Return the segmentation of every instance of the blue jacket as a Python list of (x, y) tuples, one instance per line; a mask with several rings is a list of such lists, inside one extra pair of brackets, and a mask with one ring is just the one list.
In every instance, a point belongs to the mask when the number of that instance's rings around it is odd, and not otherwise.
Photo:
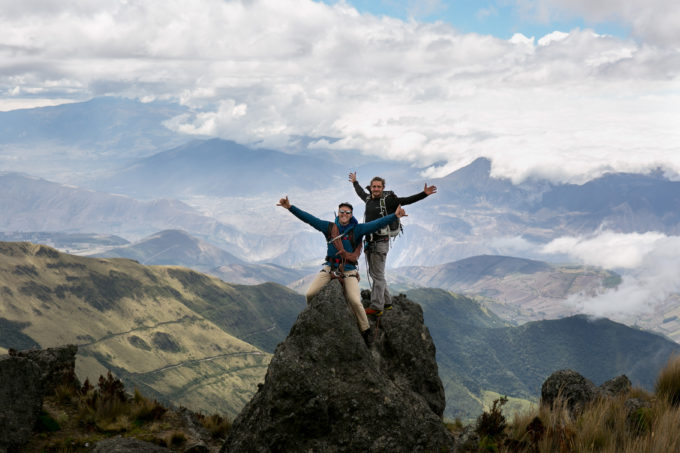
[[(396, 214), (391, 214), (384, 217), (363, 224), (359, 223), (353, 215), (348, 224), (344, 226), (340, 225), (338, 217), (336, 217), (335, 222), (338, 227), (339, 233), (343, 234), (353, 228), (354, 241), (357, 245), (362, 241), (363, 236), (374, 232), (388, 225), (392, 222), (397, 219)], [(296, 217), (326, 235), (329, 229), (331, 222), (322, 220), (300, 209), (293, 205), (290, 210)], [(331, 240), (327, 245), (326, 257), (334, 257), (339, 252)], [(350, 252), (354, 250), (347, 236), (343, 236), (342, 241), (344, 249)], [(347, 271), (356, 269), (357, 267), (347, 262), (343, 268)], [(329, 265), (331, 264), (327, 261), (323, 264)]]

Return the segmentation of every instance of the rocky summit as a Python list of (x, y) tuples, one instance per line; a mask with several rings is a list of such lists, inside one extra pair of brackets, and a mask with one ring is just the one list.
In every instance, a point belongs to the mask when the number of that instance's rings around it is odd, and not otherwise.
[(301, 452), (316, 451), (409, 452), (453, 451), (454, 441), (441, 419), (445, 404), (443, 387), (437, 372), (434, 344), (424, 323), (421, 307), (402, 296), (394, 298), (394, 308), (372, 323), (377, 332), (371, 349), (367, 347), (358, 329), (356, 319), (346, 303), (339, 281), (331, 281), (299, 315), (286, 340), (277, 347), (263, 383), (235, 421), (221, 452)]

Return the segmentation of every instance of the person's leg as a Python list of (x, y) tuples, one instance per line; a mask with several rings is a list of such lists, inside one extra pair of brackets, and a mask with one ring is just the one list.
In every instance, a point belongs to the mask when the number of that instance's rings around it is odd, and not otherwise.
[(331, 279), (329, 271), (330, 271), (330, 266), (324, 266), (321, 271), (317, 274), (315, 278), (310, 285), (305, 295), (307, 303), (309, 304), (312, 298), (317, 295), (320, 291)]
[(370, 308), (380, 311), (384, 309), (385, 303), (391, 303), (391, 299), (387, 287), (385, 275), (385, 269), (387, 253), (389, 249), (389, 240), (371, 243), (371, 251), (368, 257), (369, 274), (372, 280), (371, 301)]
[(370, 327), (364, 308), (361, 302), (361, 299), (358, 280), (355, 276), (357, 275), (357, 270), (345, 272), (344, 285), (345, 297), (349, 304), (357, 319), (359, 328), (362, 333)]

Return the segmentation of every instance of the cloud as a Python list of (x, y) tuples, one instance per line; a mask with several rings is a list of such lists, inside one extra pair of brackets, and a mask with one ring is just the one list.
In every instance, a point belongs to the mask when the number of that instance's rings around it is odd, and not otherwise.
[(639, 268), (651, 256), (657, 255), (664, 247), (670, 247), (674, 250), (680, 251), (680, 238), (671, 239), (662, 233), (654, 232), (622, 234), (611, 231), (604, 231), (588, 237), (561, 237), (553, 240), (541, 248), (541, 253), (548, 254), (567, 254), (576, 260), (585, 264), (599, 266), (604, 268), (633, 269)]
[(589, 237), (565, 237), (553, 240), (542, 248), (541, 252), (547, 255), (557, 253), (566, 255), (574, 260), (585, 264), (617, 269), (623, 276), (621, 284), (615, 289), (607, 291), (595, 297), (580, 295), (572, 296), (567, 302), (579, 312), (630, 322), (635, 321), (636, 316), (649, 314), (665, 304), (670, 296), (680, 292), (680, 262), (677, 258), (680, 254), (680, 236), (669, 236), (656, 232), (625, 234), (604, 231)]
[[(632, 171), (663, 165), (680, 174), (680, 88), (680, 53), (676, 47), (615, 38), (577, 29), (534, 39), (515, 35), (510, 41), (477, 34), (461, 34), (447, 25), (364, 15), (342, 2), (332, 5), (305, 0), (198, 1), (161, 0), (111, 2), (107, 0), (64, 2), (34, 0), (18, 2), (4, 0), (0, 15), (0, 98), (15, 105), (22, 99), (83, 99), (103, 95), (178, 100), (195, 112), (168, 123), (181, 132), (219, 136), (244, 143), (285, 147), (290, 136), (335, 137), (334, 148), (357, 148), (364, 153), (408, 161), (423, 166), (438, 164), (426, 173), (435, 177), (483, 156), (493, 159), (493, 174), (518, 181), (537, 174), (556, 180), (578, 182), (611, 170)], [(535, 4), (545, 9), (569, 6), (555, 1)], [(440, 1), (426, 3), (429, 10), (443, 7)], [(586, 8), (573, 3), (571, 9)]]
[(536, 17), (546, 20), (564, 15), (576, 15), (582, 17), (589, 23), (612, 22), (623, 23), (629, 27), (634, 36), (645, 41), (656, 45), (678, 47), (680, 43), (680, 3), (665, 0), (518, 0), (524, 10), (533, 12)]

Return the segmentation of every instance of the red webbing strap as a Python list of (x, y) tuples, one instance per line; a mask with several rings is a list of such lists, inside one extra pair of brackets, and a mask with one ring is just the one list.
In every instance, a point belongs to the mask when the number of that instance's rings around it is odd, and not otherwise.
[[(342, 260), (339, 266), (340, 273), (344, 275), (344, 265), (346, 261), (358, 263), (358, 259), (361, 253), (364, 244), (360, 241), (358, 245), (355, 250), (350, 253), (345, 250), (339, 232), (338, 226), (334, 223), (332, 223), (331, 230), (331, 238), (335, 247), (338, 251), (338, 255), (342, 258)], [(357, 272), (357, 280), (359, 280), (359, 276)]]

